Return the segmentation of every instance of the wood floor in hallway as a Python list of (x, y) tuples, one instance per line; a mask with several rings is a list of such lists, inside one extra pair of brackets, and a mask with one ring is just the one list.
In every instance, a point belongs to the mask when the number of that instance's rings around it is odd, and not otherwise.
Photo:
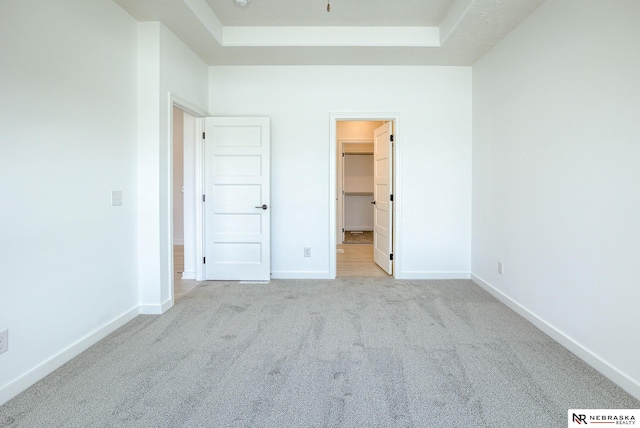
[(337, 253), (337, 277), (386, 277), (390, 276), (376, 264), (373, 259), (373, 244), (339, 244), (336, 249), (344, 251)]
[(182, 274), (184, 270), (184, 245), (174, 245), (174, 301), (178, 301), (183, 296), (194, 288), (199, 283), (195, 280), (191, 279), (182, 279)]

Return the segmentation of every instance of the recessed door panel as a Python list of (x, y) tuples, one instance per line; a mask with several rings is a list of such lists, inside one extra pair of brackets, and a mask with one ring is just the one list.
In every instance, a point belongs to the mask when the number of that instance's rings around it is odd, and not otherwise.
[(214, 255), (213, 260), (216, 265), (244, 265), (249, 264), (258, 265), (262, 263), (261, 245), (258, 241), (257, 243), (216, 243), (214, 247)]
[(213, 202), (216, 207), (216, 212), (229, 207), (239, 207), (243, 212), (247, 211), (251, 212), (256, 205), (262, 205), (261, 186), (256, 184), (215, 184), (213, 187)]
[(227, 214), (215, 214), (213, 221), (214, 234), (219, 236), (228, 235), (260, 235), (262, 231), (261, 229), (262, 223), (260, 214), (246, 214), (231, 213)]
[(217, 176), (237, 177), (240, 176), (261, 176), (261, 156), (223, 155), (215, 156), (214, 163), (214, 169)]
[[(259, 125), (255, 126), (246, 124), (248, 125), (242, 126), (231, 125), (229, 126), (217, 126), (211, 131), (213, 140), (216, 147), (233, 147), (237, 148), (246, 147), (261, 147), (264, 142), (263, 139), (263, 128)], [(242, 118), (215, 118), (218, 119), (244, 119)], [(253, 119), (251, 118), (243, 118), (246, 119)]]

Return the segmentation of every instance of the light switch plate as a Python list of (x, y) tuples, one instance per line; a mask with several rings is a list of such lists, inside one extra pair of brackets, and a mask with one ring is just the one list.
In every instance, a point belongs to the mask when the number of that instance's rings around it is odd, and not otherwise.
[(122, 195), (122, 191), (112, 191), (111, 194), (111, 206), (119, 206), (123, 205)]
[(0, 354), (1, 354), (8, 351), (8, 329), (4, 329), (6, 330), (0, 331)]

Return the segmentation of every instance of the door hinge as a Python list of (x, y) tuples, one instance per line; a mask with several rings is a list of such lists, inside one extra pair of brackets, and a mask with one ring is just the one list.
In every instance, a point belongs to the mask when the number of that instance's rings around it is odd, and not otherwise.
[(343, 151), (342, 156), (343, 157), (345, 157), (345, 153)]
[(393, 255), (391, 252), (390, 256), (390, 260), (393, 261)]
[(206, 257), (203, 257), (203, 264), (206, 264)]
[(393, 142), (394, 141), (394, 137), (392, 133), (390, 136), (390, 141)]
[(345, 229), (343, 227), (342, 232), (343, 233), (345, 233)]
[(205, 132), (203, 132), (202, 135), (202, 139), (205, 139)]
[(205, 202), (206, 200), (206, 196), (204, 195), (202, 195), (202, 201)]
[(390, 201), (393, 202), (394, 200), (393, 194), (390, 194)]

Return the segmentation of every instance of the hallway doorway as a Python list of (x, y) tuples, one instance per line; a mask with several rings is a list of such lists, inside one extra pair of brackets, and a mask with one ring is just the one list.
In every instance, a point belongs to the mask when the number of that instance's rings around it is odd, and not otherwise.
[(172, 110), (172, 134), (171, 145), (172, 155), (171, 159), (172, 177), (172, 222), (173, 298), (174, 303), (197, 285), (196, 276), (195, 214), (196, 208), (195, 185), (195, 173), (196, 121), (196, 117), (174, 103)]
[(336, 192), (335, 207), (336, 277), (387, 277), (393, 274), (393, 180), (394, 176), (393, 159), (393, 138), (394, 120), (335, 120), (335, 141), (336, 155), (335, 184)]

